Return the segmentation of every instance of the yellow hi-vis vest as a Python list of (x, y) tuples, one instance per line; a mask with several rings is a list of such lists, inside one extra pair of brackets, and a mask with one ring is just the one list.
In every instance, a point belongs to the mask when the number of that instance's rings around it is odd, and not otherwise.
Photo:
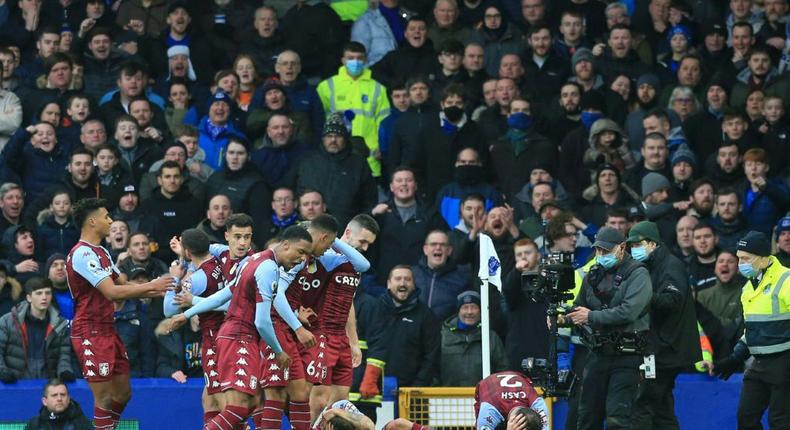
[[(332, 113), (337, 112), (343, 113), (350, 110), (354, 113), (354, 118), (351, 123), (351, 136), (361, 136), (371, 152), (379, 150), (378, 133), (380, 122), (390, 114), (390, 105), (385, 87), (372, 78), (370, 69), (365, 69), (357, 79), (353, 79), (347, 72), (344, 66), (341, 66), (337, 74), (321, 82), (317, 88), (317, 92), (327, 116)], [(374, 177), (382, 175), (380, 161), (371, 156), (367, 160)]]
[(330, 0), (330, 7), (335, 11), (342, 21), (355, 21), (369, 8), (369, 4), (368, 0)]
[(745, 330), (744, 338), (750, 352), (755, 355), (776, 353), (790, 350), (790, 280), (790, 270), (782, 265), (776, 257), (770, 256), (771, 264), (765, 272), (756, 289), (750, 279), (742, 289), (741, 300), (744, 314)]

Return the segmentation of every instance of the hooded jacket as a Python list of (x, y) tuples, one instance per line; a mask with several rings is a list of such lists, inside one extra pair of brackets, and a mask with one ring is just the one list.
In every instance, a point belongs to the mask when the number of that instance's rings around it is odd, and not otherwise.
[[(476, 385), (482, 378), (482, 324), (478, 324), (466, 330), (458, 329), (458, 315), (453, 315), (443, 322), (441, 330), (441, 339), (440, 384), (444, 387), (468, 387)], [(491, 373), (503, 371), (508, 369), (508, 361), (502, 341), (495, 332), (491, 329), (490, 338)]]
[(56, 142), (51, 152), (45, 152), (32, 146), (30, 133), (25, 130), (20, 130), (9, 140), (0, 154), (0, 172), (3, 182), (13, 182), (21, 185), (24, 189), (26, 202), (32, 202), (51, 184), (59, 180), (66, 168), (71, 150), (71, 145), (66, 142)]
[(41, 256), (42, 260), (46, 260), (51, 255), (55, 253), (68, 254), (79, 239), (80, 233), (71, 217), (68, 218), (65, 224), (60, 224), (56, 221), (54, 216), (50, 214), (38, 227), (36, 233), (36, 251)]
[(93, 426), (91, 422), (84, 414), (79, 404), (74, 399), (70, 399), (70, 403), (62, 413), (56, 414), (49, 411), (43, 404), (38, 415), (30, 419), (25, 426), (25, 430), (93, 430)]
[(429, 307), (439, 321), (444, 320), (457, 311), (457, 296), (469, 288), (472, 279), (471, 274), (467, 266), (457, 266), (455, 262), (450, 259), (442, 266), (435, 268), (429, 268), (426, 257), (422, 257), (417, 265), (412, 266), (415, 285), (419, 286), (421, 292), (420, 301)]
[[(25, 301), (17, 305), (8, 313), (0, 317), (0, 373), (9, 372), (18, 379), (24, 377), (27, 369), (27, 349), (28, 345), (26, 317), (31, 305)], [(50, 306), (47, 312), (48, 321), (46, 329), (44, 358), (45, 362), (43, 377), (48, 379), (58, 377), (62, 372), (71, 371), (71, 345), (69, 336), (68, 321), (61, 317), (55, 306)]]
[(356, 214), (370, 211), (376, 203), (376, 184), (366, 160), (351, 151), (351, 146), (347, 141), (345, 147), (337, 153), (333, 154), (328, 153), (323, 145), (305, 155), (293, 170), (291, 178), (288, 182), (297, 193), (305, 189), (312, 189), (320, 191), (327, 205), (327, 210), (337, 218), (340, 225), (344, 225)]
[(208, 200), (221, 193), (229, 198), (234, 213), (245, 213), (251, 216), (256, 223), (256, 231), (258, 223), (262, 223), (261, 228), (267, 228), (271, 213), (271, 195), (272, 191), (266, 184), (263, 178), (248, 161), (239, 171), (231, 171), (224, 161), (224, 168), (213, 173), (206, 183), (208, 191)]
[[(627, 144), (627, 140), (620, 126), (615, 122), (609, 119), (604, 118), (597, 121), (592, 125), (589, 136), (589, 147), (585, 152), (583, 158), (584, 165), (591, 173), (594, 181), (596, 171), (599, 166), (605, 163), (614, 165), (622, 173), (627, 169), (634, 166), (635, 162)], [(607, 132), (612, 132), (616, 135), (615, 139), (612, 143), (612, 146), (606, 147), (599, 143), (599, 139), (602, 133)]]
[(205, 208), (202, 202), (197, 201), (183, 185), (173, 197), (168, 198), (163, 195), (159, 187), (153, 195), (141, 204), (141, 210), (149, 216), (159, 220), (153, 238), (159, 245), (157, 257), (165, 261), (170, 261), (175, 257), (167, 245), (173, 236), (180, 235), (183, 230), (194, 227), (202, 218)]

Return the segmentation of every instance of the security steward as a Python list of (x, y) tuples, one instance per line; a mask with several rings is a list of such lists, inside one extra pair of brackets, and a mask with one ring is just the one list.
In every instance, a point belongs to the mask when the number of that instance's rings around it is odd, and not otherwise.
[(771, 242), (764, 233), (750, 231), (737, 244), (737, 256), (739, 260), (739, 271), (748, 280), (743, 289), (741, 297), (745, 324), (745, 333), (729, 357), (714, 361), (712, 373), (725, 380), (740, 367), (751, 354), (755, 361), (746, 369), (737, 414), (738, 430), (762, 429), (760, 419), (767, 408), (770, 429), (790, 429), (790, 345), (790, 269), (782, 266), (777, 258), (771, 255)]
[(657, 225), (653, 222), (643, 221), (633, 226), (629, 232), (627, 241), (633, 259), (644, 264), (649, 270), (653, 291), (650, 307), (650, 347), (655, 357), (656, 378), (645, 378), (640, 385), (636, 400), (632, 423), (634, 429), (657, 430), (677, 430), (679, 426), (674, 407), (673, 390), (678, 373), (690, 369), (702, 356), (696, 322), (694, 299), (688, 285), (688, 276), (683, 263), (663, 245)]
[(652, 297), (652, 286), (648, 271), (642, 264), (632, 259), (626, 251), (626, 240), (622, 233), (613, 228), (605, 227), (598, 232), (594, 243), (596, 263), (585, 278), (580, 291), (574, 303), (576, 309), (558, 320), (560, 324), (589, 325), (593, 334), (586, 339), (591, 352), (584, 369), (579, 403), (578, 430), (602, 429), (605, 421), (607, 430), (630, 428), (633, 402), (637, 392), (640, 378), (639, 367), (643, 360), (641, 351), (635, 351), (626, 343), (645, 338), (649, 327), (648, 307)]

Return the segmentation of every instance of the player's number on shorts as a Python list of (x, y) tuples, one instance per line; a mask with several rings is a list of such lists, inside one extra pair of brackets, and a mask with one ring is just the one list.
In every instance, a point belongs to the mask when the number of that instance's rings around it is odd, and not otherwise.
[(316, 376), (315, 375), (317, 371), (315, 364), (315, 361), (311, 361), (306, 368), (308, 375), (312, 376)]
[(512, 380), (517, 377), (517, 375), (507, 374), (502, 375), (497, 375), (498, 378), (500, 378), (500, 386), (510, 388), (519, 388), (523, 386), (522, 382), (517, 380)]

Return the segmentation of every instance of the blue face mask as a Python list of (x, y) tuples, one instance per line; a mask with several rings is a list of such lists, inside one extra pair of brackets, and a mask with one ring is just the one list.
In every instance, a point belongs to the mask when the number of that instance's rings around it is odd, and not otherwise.
[(752, 278), (756, 277), (758, 273), (757, 272), (754, 268), (752, 264), (753, 263), (741, 263), (737, 266), (739, 271), (744, 277), (748, 278)]
[(632, 247), (631, 250), (631, 256), (637, 261), (642, 262), (646, 260), (647, 260), (648, 256), (647, 250), (645, 246), (640, 246), (638, 247)]
[(611, 253), (603, 255), (596, 255), (596, 262), (606, 270), (610, 269), (616, 265), (618, 261), (614, 253)]
[(345, 66), (349, 75), (353, 77), (357, 77), (361, 75), (365, 68), (365, 62), (361, 60), (352, 59), (346, 61)]
[(510, 115), (507, 120), (508, 127), (513, 128), (520, 130), (526, 130), (531, 126), (533, 121), (531, 116), (523, 112), (517, 112)]
[(582, 123), (588, 132), (590, 131), (593, 124), (599, 119), (603, 118), (603, 114), (598, 112), (583, 111), (581, 114), (580, 119)]

